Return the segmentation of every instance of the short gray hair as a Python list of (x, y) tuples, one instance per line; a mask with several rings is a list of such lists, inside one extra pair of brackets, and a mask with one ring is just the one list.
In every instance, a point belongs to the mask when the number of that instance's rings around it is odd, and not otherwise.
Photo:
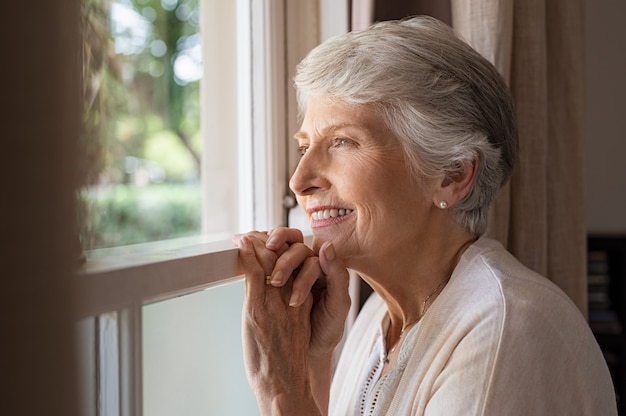
[(487, 226), (488, 210), (499, 189), (510, 177), (517, 155), (517, 131), (512, 99), (505, 82), (494, 66), (458, 37), (450, 27), (433, 18), (422, 16), (402, 20), (376, 23), (366, 30), (353, 32), (335, 37), (313, 49), (298, 66), (295, 81), (301, 115), (305, 112), (310, 96), (329, 96), (350, 104), (363, 105), (375, 105), (380, 111), (389, 128), (400, 139), (414, 174), (423, 177), (454, 174), (464, 161), (478, 159), (478, 170), (473, 188), (464, 199), (453, 207), (457, 220), (469, 230), (478, 235), (483, 234)]

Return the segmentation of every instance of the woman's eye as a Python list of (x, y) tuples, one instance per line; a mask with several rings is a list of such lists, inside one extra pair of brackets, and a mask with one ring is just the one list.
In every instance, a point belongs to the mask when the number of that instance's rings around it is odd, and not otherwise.
[(354, 144), (353, 143), (351, 140), (344, 138), (335, 138), (333, 141), (333, 146), (336, 147), (340, 147), (350, 145)]
[(299, 146), (298, 149), (299, 154), (302, 156), (308, 151), (308, 146), (306, 145), (301, 145), (303, 146)]

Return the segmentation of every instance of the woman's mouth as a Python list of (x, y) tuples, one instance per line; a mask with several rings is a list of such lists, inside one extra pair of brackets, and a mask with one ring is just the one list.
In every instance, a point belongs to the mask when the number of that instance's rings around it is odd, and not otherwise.
[(354, 211), (350, 209), (338, 208), (340, 209), (334, 208), (330, 209), (317, 210), (311, 213), (311, 220), (319, 220), (342, 217), (349, 214)]

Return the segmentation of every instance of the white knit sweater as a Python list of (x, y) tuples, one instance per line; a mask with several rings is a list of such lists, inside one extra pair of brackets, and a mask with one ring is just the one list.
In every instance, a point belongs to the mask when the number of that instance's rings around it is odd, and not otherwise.
[[(616, 402), (610, 375), (601, 352), (582, 314), (564, 293), (547, 279), (524, 267), (497, 242), (483, 237), (466, 250), (447, 285), (433, 303), (419, 324), (410, 331), (401, 347), (398, 369), (381, 379), (375, 370), (383, 356), (383, 332), (388, 320), (386, 304), (375, 294), (367, 301), (348, 337), (334, 376), (331, 392), (330, 414), (343, 416), (360, 414), (468, 416), (475, 415), (549, 415), (617, 415)], [(374, 384), (366, 388), (367, 381)]]

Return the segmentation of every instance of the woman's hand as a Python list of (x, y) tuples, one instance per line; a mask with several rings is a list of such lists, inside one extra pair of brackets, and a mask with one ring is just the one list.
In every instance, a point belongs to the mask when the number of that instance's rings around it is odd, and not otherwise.
[(331, 353), (339, 342), (343, 334), (345, 320), (349, 311), (351, 301), (349, 295), (349, 275), (347, 270), (340, 260), (336, 258), (335, 251), (331, 243), (325, 243), (320, 247), (319, 256), (304, 244), (302, 233), (298, 229), (276, 228), (269, 233), (266, 247), (280, 253), (272, 271), (271, 284), (277, 287), (285, 285), (293, 276), (292, 291), (289, 304), (294, 307), (300, 306), (310, 294), (314, 297), (311, 313), (311, 337), (310, 354), (315, 355)]
[[(311, 381), (306, 378), (313, 372), (309, 366), (310, 362), (329, 362), (330, 355), (341, 338), (350, 303), (348, 292), (348, 271), (336, 257), (332, 245), (328, 244), (323, 245), (318, 256), (304, 244), (300, 230), (281, 228), (268, 233), (252, 232), (240, 238), (237, 242), (240, 248), (240, 262), (246, 274), (246, 300), (244, 306), (243, 330), (246, 365), (249, 380), (260, 403), (263, 398), (274, 397), (295, 390), (316, 391), (315, 398), (320, 408), (325, 410), (330, 378), (330, 367), (326, 368), (327, 375), (313, 374), (313, 383), (318, 385), (320, 379), (326, 381), (320, 385), (310, 386)], [(293, 398), (300, 404), (307, 403), (307, 399), (298, 398), (297, 393)], [(271, 276), (271, 285), (266, 285), (266, 276)]]
[(288, 305), (291, 294), (291, 283), (276, 288), (266, 284), (266, 276), (270, 274), (277, 257), (276, 253), (265, 248), (265, 237), (257, 234), (249, 234), (240, 238), (239, 245), (239, 258), (246, 275), (246, 294), (244, 304), (242, 329), (245, 366), (249, 382), (256, 396), (263, 414), (305, 414), (300, 407), (306, 405), (315, 415), (317, 411), (308, 380), (308, 352), (310, 340), (310, 309), (312, 301), (312, 296), (297, 309)]

